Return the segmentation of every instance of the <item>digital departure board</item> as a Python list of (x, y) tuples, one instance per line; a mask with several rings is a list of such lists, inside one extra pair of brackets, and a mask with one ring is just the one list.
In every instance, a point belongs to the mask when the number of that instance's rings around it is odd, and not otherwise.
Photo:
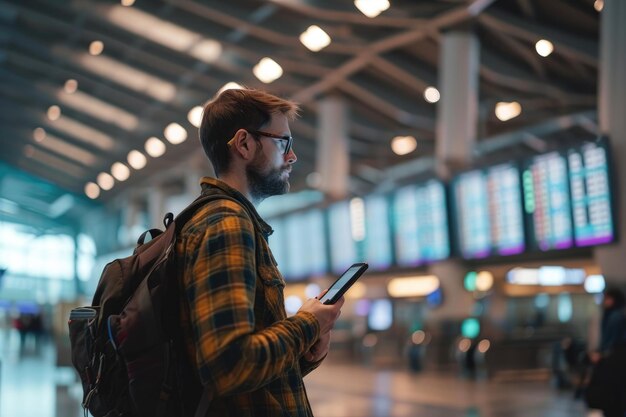
[(606, 140), (595, 142), (588, 142), (577, 148), (568, 150), (569, 175), (572, 203), (575, 242), (577, 246), (588, 246), (608, 243), (614, 241), (614, 226), (612, 212), (611, 190), (609, 176), (608, 150)]
[(357, 261), (357, 248), (354, 240), (352, 236), (352, 226), (350, 212), (350, 206), (348, 201), (343, 201), (330, 206), (328, 211), (330, 228), (329, 229), (329, 236), (331, 260), (331, 270), (335, 273), (342, 273), (350, 266)]
[(530, 243), (543, 251), (569, 248), (573, 246), (573, 228), (571, 218), (571, 211), (568, 175), (566, 157), (559, 152), (554, 151), (546, 154), (537, 156), (525, 161), (522, 179), (523, 185), (524, 207), (529, 224)]
[(517, 165), (512, 162), (491, 167), (486, 170), (487, 189), (488, 197), (491, 238), (494, 253), (500, 255), (509, 255), (518, 254), (524, 251), (525, 246), (520, 173)]
[(416, 266), (426, 263), (447, 258), (450, 254), (445, 188), (441, 182), (432, 180), (420, 185), (413, 185), (401, 188), (394, 194), (393, 205), (393, 215), (392, 220), (396, 262), (401, 266)]
[(452, 183), (455, 205), (455, 215), (459, 245), (462, 256), (467, 259), (484, 258), (491, 254), (492, 246), (489, 213), (487, 182), (481, 170), (475, 170), (461, 174), (454, 179)]
[(276, 218), (268, 221), (274, 231), (268, 240), (270, 248), (275, 259), (278, 265), (277, 266), (279, 270), (285, 279), (289, 278), (291, 274), (289, 270), (287, 248), (288, 240), (288, 236), (285, 230), (284, 220)]
[(383, 270), (388, 268), (392, 263), (392, 259), (391, 236), (389, 218), (389, 207), (387, 197), (383, 195), (373, 195), (366, 198), (364, 202), (365, 210), (365, 233), (364, 240), (362, 241), (364, 257), (372, 270)]

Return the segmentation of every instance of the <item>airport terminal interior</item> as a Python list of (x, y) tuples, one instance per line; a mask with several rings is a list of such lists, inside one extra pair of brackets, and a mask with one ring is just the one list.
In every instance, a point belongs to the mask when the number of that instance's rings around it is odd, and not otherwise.
[(588, 359), (602, 341), (603, 293), (607, 288), (626, 290), (626, 116), (626, 1), (620, 0), (49, 0), (0, 0), (0, 417), (85, 417), (83, 388), (72, 363), (68, 321), (71, 309), (90, 305), (103, 268), (114, 259), (130, 256), (144, 230), (162, 228), (165, 213), (178, 214), (200, 194), (200, 178), (215, 175), (198, 139), (204, 104), (227, 89), (257, 88), (301, 104), (300, 116), (290, 124), (296, 161), (289, 178), (291, 192), (264, 200), (257, 209), (274, 231), (268, 242), (285, 282), (284, 299), (287, 315), (295, 314), (306, 300), (317, 296), (354, 263), (366, 262), (370, 267), (348, 291), (324, 363), (304, 379), (313, 412), (317, 417), (603, 417), (603, 412), (585, 400), (593, 369)]

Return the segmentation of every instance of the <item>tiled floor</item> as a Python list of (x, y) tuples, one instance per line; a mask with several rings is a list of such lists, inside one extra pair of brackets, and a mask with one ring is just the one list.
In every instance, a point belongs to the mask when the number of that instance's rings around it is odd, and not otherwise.
[[(379, 370), (330, 360), (305, 379), (314, 413), (319, 417), (413, 417), (590, 417), (598, 414), (587, 412), (581, 402), (573, 400), (571, 392), (557, 392), (545, 382), (518, 382), (468, 381), (455, 376), (430, 373), (415, 374), (402, 370)], [(12, 331), (0, 329), (0, 357), (2, 369), (0, 373), (0, 417), (74, 417), (83, 416), (79, 404), (80, 393), (70, 368), (54, 368), (56, 357), (54, 346), (45, 343), (37, 353), (31, 343), (21, 352), (17, 335)]]

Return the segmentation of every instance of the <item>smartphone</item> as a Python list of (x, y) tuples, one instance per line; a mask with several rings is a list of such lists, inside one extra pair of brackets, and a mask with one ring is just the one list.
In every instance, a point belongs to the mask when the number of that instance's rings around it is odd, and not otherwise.
[(355, 263), (336, 280), (324, 295), (320, 298), (320, 302), (327, 304), (335, 304), (344, 294), (368, 268), (368, 263)]

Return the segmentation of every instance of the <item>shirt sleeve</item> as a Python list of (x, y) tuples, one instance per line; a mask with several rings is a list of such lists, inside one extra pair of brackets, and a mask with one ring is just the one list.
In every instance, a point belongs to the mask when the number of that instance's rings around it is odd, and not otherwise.
[(254, 305), (257, 281), (254, 226), (242, 207), (233, 202), (221, 202), (222, 211), (206, 218), (205, 229), (191, 235), (186, 245), (184, 281), (196, 351), (196, 361), (202, 384), (214, 387), (216, 395), (227, 395), (256, 390), (294, 367), (301, 357), (313, 344), (319, 335), (319, 325), (313, 314), (302, 312), (255, 332)]

